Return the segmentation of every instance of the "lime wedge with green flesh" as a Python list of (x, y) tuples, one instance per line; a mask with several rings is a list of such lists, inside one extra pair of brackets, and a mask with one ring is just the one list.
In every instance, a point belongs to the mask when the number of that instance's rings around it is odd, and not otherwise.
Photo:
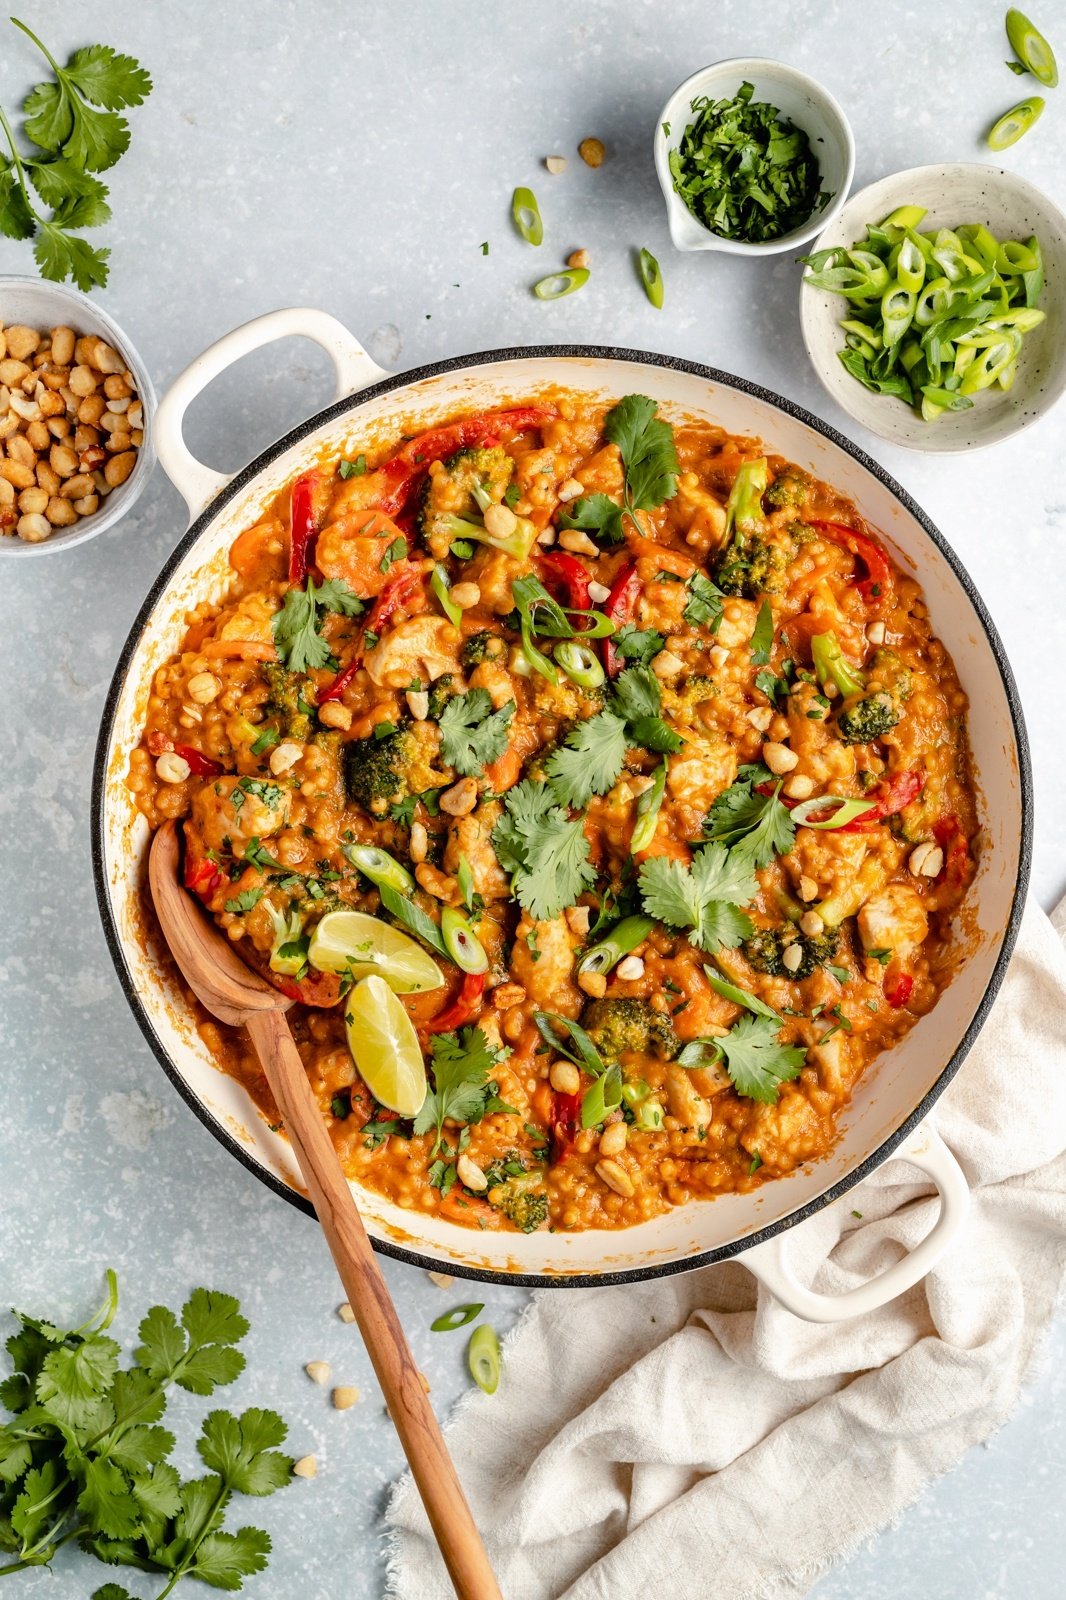
[(419, 943), (394, 927), (368, 914), (352, 910), (339, 910), (326, 914), (312, 932), (307, 958), (311, 966), (319, 970), (342, 974), (350, 970), (356, 979), (377, 974), (397, 993), (420, 992), (442, 987), (444, 979), (439, 967)]
[(423, 1056), (413, 1024), (399, 999), (381, 976), (373, 975), (361, 979), (347, 997), (344, 1012), (348, 1043), (355, 1064), (368, 1089), (379, 1103), (401, 1116), (412, 1117), (420, 1110), (427, 1092), (427, 1080)]

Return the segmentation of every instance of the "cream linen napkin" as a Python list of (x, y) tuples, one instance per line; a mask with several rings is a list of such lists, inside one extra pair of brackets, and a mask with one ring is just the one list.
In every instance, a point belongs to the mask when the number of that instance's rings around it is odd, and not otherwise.
[[(1030, 903), (1003, 991), (963, 1070), (936, 1109), (937, 1128), (960, 1160), (973, 1191), (972, 1213), (963, 1231), (928, 1278), (894, 1303), (852, 1322), (826, 1328), (796, 1320), (736, 1262), (628, 1288), (540, 1291), (504, 1347), (502, 1388), (491, 1400), (476, 1391), (461, 1404), (448, 1439), (507, 1600), (621, 1600), (660, 1593), (674, 1600), (771, 1600), (803, 1594), (830, 1566), (887, 1523), (1008, 1416), (1056, 1305), (1066, 1254), (1066, 901), (1051, 920)], [(835, 1294), (866, 1280), (929, 1230), (937, 1202), (906, 1164), (892, 1161), (793, 1236), (800, 1279)], [(408, 1476), (398, 1484), (387, 1512), (391, 1549), (388, 1593), (400, 1600), (445, 1600), (453, 1594)]]

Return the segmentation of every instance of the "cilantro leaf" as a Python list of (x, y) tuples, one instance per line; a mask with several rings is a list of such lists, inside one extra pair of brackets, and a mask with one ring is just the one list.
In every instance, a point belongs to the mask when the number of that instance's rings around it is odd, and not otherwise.
[(331, 650), (319, 631), (320, 611), (327, 611), (349, 616), (359, 615), (364, 608), (363, 603), (343, 580), (329, 579), (318, 585), (309, 577), (304, 588), (291, 588), (287, 591), (282, 608), (272, 617), (271, 628), (279, 657), (291, 672), (299, 672), (325, 667), (331, 659)]
[(188, 1570), (189, 1575), (215, 1587), (233, 1590), (240, 1589), (244, 1577), (251, 1576), (263, 1570), (272, 1547), (270, 1538), (264, 1531), (251, 1527), (243, 1527), (233, 1534), (218, 1529), (207, 1535), (199, 1546), (194, 1563)]
[(78, 1498), (78, 1507), (97, 1530), (108, 1538), (126, 1538), (138, 1532), (141, 1520), (139, 1509), (130, 1492), (126, 1476), (117, 1466), (105, 1459), (99, 1457), (85, 1460), (83, 1469), (84, 1486)]
[(759, 890), (748, 861), (735, 859), (734, 853), (717, 844), (708, 844), (694, 854), (691, 868), (665, 858), (652, 858), (641, 865), (638, 878), (645, 913), (673, 927), (691, 929), (689, 941), (712, 953), (719, 949), (736, 947), (754, 931), (750, 918), (738, 908), (752, 900)]
[(772, 607), (769, 599), (764, 599), (760, 608), (755, 627), (749, 643), (750, 654), (753, 664), (763, 667), (769, 665), (774, 635), (774, 623)]
[(140, 105), (151, 92), (153, 85), (149, 74), (134, 58), (117, 52), (108, 45), (98, 44), (82, 48), (74, 52), (67, 64), (66, 77), (94, 104), (114, 110)]
[(708, 627), (712, 633), (716, 633), (722, 620), (724, 596), (723, 591), (708, 577), (698, 572), (689, 577), (686, 586), (690, 597), (683, 611), (683, 618), (692, 625)]
[(564, 529), (571, 528), (581, 529), (609, 544), (618, 543), (623, 537), (623, 509), (609, 495), (598, 493), (572, 501), (558, 517), (558, 526)]
[(60, 152), (78, 166), (100, 171), (113, 165), (127, 149), (131, 135), (127, 121), (117, 113), (119, 109), (141, 104), (153, 86), (148, 73), (131, 57), (119, 54), (105, 44), (83, 47), (71, 56), (65, 69), (59, 66), (28, 27), (17, 19), (12, 19), (43, 53), (55, 73), (55, 82), (36, 85), (23, 103), (26, 135), (43, 149)]
[(647, 667), (652, 659), (665, 647), (665, 637), (654, 629), (642, 630), (632, 623), (625, 623), (612, 638), (613, 649), (624, 659), (633, 661)]
[(682, 746), (682, 738), (668, 726), (659, 715), (661, 708), (661, 689), (659, 681), (649, 667), (641, 665), (625, 669), (616, 680), (609, 709), (625, 721), (629, 741), (658, 753), (667, 754), (676, 753)]
[(0, 156), (0, 234), (18, 240), (32, 237), (35, 227), (35, 219), (29, 207), (28, 200), (15, 169), (6, 158)]
[(564, 744), (550, 756), (545, 769), (556, 796), (563, 806), (583, 807), (594, 794), (603, 794), (613, 786), (623, 767), (627, 745), (625, 722), (609, 711), (603, 711), (580, 722), (567, 734)]
[(250, 1408), (237, 1417), (225, 1410), (212, 1411), (205, 1419), (197, 1449), (206, 1466), (222, 1478), (227, 1487), (244, 1494), (257, 1496), (268, 1495), (286, 1484), (291, 1474), (292, 1460), (274, 1448), (283, 1443), (287, 1433), (286, 1425), (277, 1413), (259, 1408)]
[(463, 777), (478, 774), (502, 754), (507, 744), (507, 729), (515, 713), (515, 703), (512, 699), (494, 713), (491, 709), (492, 703), (487, 690), (478, 688), (453, 697), (442, 711), (439, 721), (442, 757)]
[(777, 1102), (781, 1082), (797, 1078), (807, 1057), (804, 1048), (782, 1045), (779, 1041), (779, 1025), (768, 1018), (745, 1014), (726, 1035), (714, 1041), (721, 1050), (725, 1065), (734, 1086), (741, 1095), (769, 1104)]
[(676, 476), (679, 469), (672, 427), (656, 416), (657, 403), (646, 396), (630, 395), (623, 398), (607, 415), (604, 426), (604, 435), (618, 446), (625, 471), (627, 507), (634, 510), (653, 509), (676, 494)]
[(110, 1385), (117, 1369), (120, 1348), (114, 1341), (100, 1334), (93, 1334), (72, 1346), (65, 1345), (52, 1351), (45, 1359), (36, 1384), (37, 1398), (49, 1415), (62, 1425), (77, 1427), (85, 1420)]
[(248, 1325), (233, 1297), (198, 1288), (182, 1309), (181, 1327), (171, 1311), (163, 1307), (153, 1307), (142, 1321), (139, 1332), (143, 1343), (136, 1353), (136, 1360), (151, 1376), (161, 1381), (172, 1381), (190, 1392), (208, 1395), (219, 1385), (232, 1382), (244, 1368), (244, 1357), (234, 1347), (247, 1331)]
[(82, 292), (106, 285), (108, 274), (107, 263), (110, 253), (109, 249), (95, 249), (82, 240), (66, 233), (56, 223), (46, 222), (39, 225), (34, 244), (34, 255), (43, 276), (54, 281), (62, 281), (70, 277)]
[(501, 1051), (491, 1045), (480, 1027), (467, 1027), (456, 1033), (445, 1033), (432, 1036), (430, 1043), (434, 1086), (427, 1090), (426, 1098), (414, 1121), (414, 1133), (420, 1134), (436, 1128), (436, 1138), (431, 1154), (436, 1155), (443, 1141), (443, 1125), (447, 1118), (466, 1125), (478, 1121), (484, 1115), (490, 1070), (501, 1057)]
[(596, 872), (589, 859), (589, 846), (580, 817), (570, 821), (566, 811), (556, 803), (551, 788), (527, 780), (509, 792), (504, 816), (494, 827), (492, 838), (501, 866), (512, 874), (512, 891), (535, 920), (550, 920), (575, 903), (579, 895), (595, 881)]
[(788, 809), (779, 798), (781, 785), (778, 781), (770, 795), (757, 793), (757, 786), (775, 781), (767, 768), (752, 764), (739, 769), (737, 780), (714, 801), (704, 823), (704, 834), (709, 839), (732, 847), (743, 855), (753, 869), (763, 868), (777, 855), (789, 855), (795, 842), (795, 827)]

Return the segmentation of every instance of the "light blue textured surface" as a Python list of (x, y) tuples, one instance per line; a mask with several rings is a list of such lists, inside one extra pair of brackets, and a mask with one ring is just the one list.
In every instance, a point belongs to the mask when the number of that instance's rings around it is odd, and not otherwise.
[[(753, 264), (672, 252), (649, 154), (657, 109), (678, 81), (705, 62), (731, 54), (775, 54), (823, 79), (852, 118), (858, 153), (856, 183), (937, 158), (982, 160), (981, 129), (1026, 90), (1003, 66), (1002, 5), (958, 0), (923, 9), (888, 0), (874, 11), (841, 3), (565, 3), (532, 8), (475, 4), (179, 3), (129, 8), (42, 0), (26, 15), (57, 54), (99, 38), (137, 54), (154, 72), (156, 93), (134, 117), (133, 149), (113, 174), (112, 281), (101, 300), (139, 345), (160, 391), (199, 349), (240, 321), (282, 304), (318, 304), (346, 321), (383, 365), (397, 369), (480, 348), (541, 341), (605, 342), (682, 354), (758, 380), (853, 432), (816, 385), (799, 344), (797, 267), (786, 257)], [(381, 1594), (380, 1510), (402, 1459), (356, 1336), (333, 1315), (340, 1296), (318, 1231), (228, 1160), (164, 1081), (121, 998), (96, 916), (89, 860), (89, 774), (97, 721), (116, 656), (144, 592), (184, 527), (181, 501), (159, 473), (127, 522), (70, 555), (0, 568), (0, 661), (4, 693), (5, 779), (0, 794), (2, 1112), (0, 1116), (0, 1302), (76, 1318), (94, 1301), (105, 1264), (120, 1270), (127, 1337), (145, 1305), (205, 1282), (240, 1294), (253, 1323), (249, 1369), (233, 1401), (277, 1406), (291, 1421), (293, 1450), (317, 1452), (321, 1474), (252, 1509), (277, 1542), (271, 1570), (248, 1589), (262, 1600), (368, 1600)], [(1065, 879), (1059, 815), (1066, 778), (1059, 692), (1049, 693), (1049, 654), (1066, 610), (1061, 415), (994, 451), (969, 458), (920, 459), (860, 437), (945, 529), (986, 595), (1015, 665), (1030, 722), (1041, 811), (1035, 883), (1046, 905)], [(1060, 1590), (1066, 1451), (1060, 1416), (1066, 1340), (1060, 1332), (1011, 1423), (862, 1554), (817, 1586), (818, 1600), (893, 1600), (900, 1594), (981, 1600)], [(303, 343), (259, 354), (214, 387), (190, 417), (190, 440), (214, 465), (231, 469), (328, 398), (324, 361)], [(385, 1269), (441, 1413), (465, 1385), (462, 1335), (429, 1335), (431, 1316), (470, 1292), (444, 1295), (418, 1271), (386, 1262)], [(1004, 159), (1063, 204), (1062, 105), (1053, 93), (1042, 126)], [(527, 286), (580, 245), (591, 250), (593, 277), (585, 292), (550, 307), (533, 301)], [(55, 1570), (14, 1579), (26, 1595), (78, 1600), (107, 1575), (66, 1551)], [(0, 99), (10, 111), (39, 72), (31, 50), (5, 23), (0, 34)], [(508, 225), (514, 184), (534, 184), (546, 219), (546, 245), (533, 253)], [(316, 1357), (363, 1390), (363, 1404), (341, 1416), (301, 1372)], [(663, 262), (667, 308), (654, 312), (635, 283), (630, 252), (644, 244)], [(483, 1295), (498, 1326), (509, 1324), (525, 1296), (489, 1287)], [(592, 173), (575, 156), (584, 135), (605, 141), (609, 160)], [(0, 272), (30, 270), (29, 249), (0, 239)], [(571, 158), (564, 176), (549, 178), (540, 161), (556, 151)]]

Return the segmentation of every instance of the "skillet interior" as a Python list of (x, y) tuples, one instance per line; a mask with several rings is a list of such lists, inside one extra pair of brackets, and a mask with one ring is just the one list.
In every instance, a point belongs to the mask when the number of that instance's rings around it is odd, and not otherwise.
[(226, 585), (226, 552), (236, 535), (309, 456), (396, 435), (400, 421), (425, 426), (454, 412), (504, 404), (545, 386), (560, 385), (610, 398), (639, 389), (671, 411), (702, 415), (739, 434), (751, 434), (851, 497), (924, 589), (935, 631), (951, 653), (971, 703), (970, 736), (983, 805), (983, 856), (961, 932), (968, 962), (931, 1014), (861, 1080), (831, 1155), (752, 1194), (691, 1204), (622, 1233), (475, 1234), (440, 1220), (413, 1216), (365, 1190), (359, 1200), (376, 1243), (390, 1253), (421, 1265), (446, 1264), (451, 1271), (526, 1283), (599, 1282), (656, 1275), (728, 1256), (800, 1220), (844, 1193), (886, 1157), (927, 1112), (962, 1063), (1002, 980), (1022, 911), (1031, 847), (1031, 786), (1025, 733), (1017, 693), (1001, 642), (971, 581), (945, 540), (900, 487), (856, 447), (800, 409), (741, 379), (670, 358), (590, 346), (488, 352), (389, 378), (311, 418), (256, 459), (226, 487), (180, 542), (145, 602), (122, 652), (104, 713), (97, 751), (92, 809), (94, 870), (105, 931), (124, 991), (163, 1069), (210, 1130), (264, 1182), (307, 1211), (288, 1145), (271, 1132), (241, 1087), (218, 1070), (201, 1043), (144, 919), (140, 891), (149, 833), (123, 784), (130, 750), (136, 744), (153, 672), (178, 646), (184, 613), (195, 601), (218, 596)]

